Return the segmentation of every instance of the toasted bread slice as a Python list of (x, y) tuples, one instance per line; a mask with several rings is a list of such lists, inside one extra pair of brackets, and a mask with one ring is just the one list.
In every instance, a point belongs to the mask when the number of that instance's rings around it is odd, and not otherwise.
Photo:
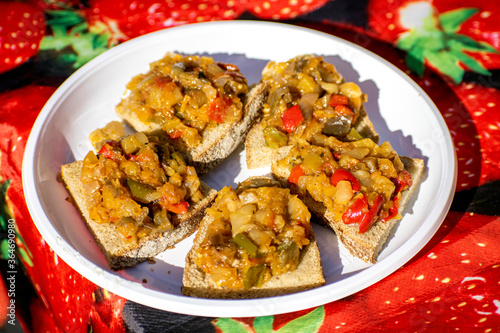
[[(250, 130), (245, 141), (246, 161), (248, 169), (253, 169), (263, 167), (270, 166), (272, 161), (271, 156), (278, 150), (267, 146), (264, 135), (264, 127), (261, 123), (262, 121), (254, 125)], [(361, 104), (356, 107), (358, 110), (356, 119), (352, 123), (352, 127), (364, 138), (369, 138), (378, 143), (379, 137), (366, 111), (364, 104)], [(271, 92), (272, 86), (276, 86), (276, 82), (271, 84), (268, 80), (263, 79), (261, 84), (264, 85), (262, 92), (265, 96), (265, 103), (269, 103), (267, 99), (271, 100), (273, 97)], [(343, 84), (351, 84), (359, 89), (355, 84), (345, 82), (341, 74), (335, 71), (337, 78), (335, 83), (340, 86)], [(290, 60), (287, 64), (296, 61), (303, 61), (304, 59), (315, 58), (313, 55), (304, 55)], [(270, 62), (263, 71), (263, 77), (270, 71), (268, 67), (273, 66), (274, 62)], [(278, 72), (283, 71), (282, 67), (279, 67)], [(315, 79), (318, 86), (322, 85)], [(301, 103), (297, 100), (292, 103)], [(294, 92), (295, 96), (299, 92)], [(361, 103), (359, 99), (356, 103)], [(319, 99), (314, 103), (318, 103)], [(290, 104), (290, 100), (286, 103)], [(328, 92), (322, 91), (326, 94)], [(290, 144), (290, 140), (287, 142)]]
[(177, 243), (190, 235), (197, 230), (199, 223), (205, 214), (205, 209), (210, 206), (215, 198), (217, 192), (201, 182), (201, 187), (204, 198), (190, 207), (188, 213), (182, 215), (178, 214), (172, 214), (172, 222), (176, 227), (172, 230), (144, 237), (137, 243), (125, 243), (123, 237), (119, 232), (114, 225), (105, 223), (101, 224), (97, 223), (90, 218), (89, 213), (89, 209), (88, 196), (80, 178), (83, 162), (77, 161), (70, 164), (63, 165), (61, 169), (61, 175), (65, 185), (74, 203), (78, 209), (94, 239), (104, 255), (109, 267), (114, 270), (119, 270), (134, 266), (151, 258), (169, 248), (171, 248)]
[[(218, 286), (196, 263), (197, 251), (206, 237), (209, 226), (215, 220), (212, 216), (207, 214), (200, 224), (200, 227), (194, 241), (194, 245), (187, 255), (183, 278), (183, 282), (182, 293), (187, 296), (191, 296), (203, 298), (217, 298), (221, 299), (230, 298), (242, 299), (243, 298), (258, 298), (282, 295), (303, 291), (321, 286), (325, 283), (318, 246), (314, 233), (311, 228), (310, 239), (310, 243), (302, 248), (298, 265), (295, 270), (287, 272), (283, 274), (271, 277), (271, 279), (259, 287), (255, 286), (248, 289), (236, 289)], [(252, 177), (252, 179), (263, 179), (267, 177)]]
[[(301, 199), (317, 219), (320, 224), (327, 226), (335, 232), (341, 242), (349, 251), (354, 256), (362, 259), (367, 262), (375, 263), (378, 256), (396, 224), (400, 221), (394, 218), (384, 222), (378, 222), (373, 225), (364, 233), (359, 233), (358, 224), (346, 224), (341, 220), (337, 220), (332, 212), (328, 211), (324, 204), (315, 200), (307, 192)], [(402, 215), (406, 205), (416, 190), (420, 182), (424, 169), (424, 164), (423, 160), (399, 156), (404, 165), (405, 169), (412, 177), (412, 185), (401, 193), (399, 211)], [(273, 157), (272, 173), (284, 186), (289, 185), (287, 180), (290, 172), (284, 168), (278, 168), (275, 162), (285, 157), (290, 149), (281, 151)]]
[[(207, 128), (201, 132), (201, 143), (193, 148), (188, 147), (184, 141), (180, 139), (171, 139), (170, 142), (177, 151), (181, 152), (186, 160), (190, 165), (194, 166), (200, 176), (206, 174), (221, 162), (235, 150), (244, 140), (249, 130), (258, 119), (265, 95), (263, 92), (264, 87), (261, 85), (255, 85), (249, 89), (242, 99), (243, 104), (241, 119), (235, 122), (224, 122), (216, 125), (215, 127)], [(136, 131), (151, 134), (162, 132), (162, 126), (161, 122), (143, 122), (136, 113), (125, 105), (128, 105), (122, 101), (116, 106), (115, 110), (119, 118), (128, 124)]]

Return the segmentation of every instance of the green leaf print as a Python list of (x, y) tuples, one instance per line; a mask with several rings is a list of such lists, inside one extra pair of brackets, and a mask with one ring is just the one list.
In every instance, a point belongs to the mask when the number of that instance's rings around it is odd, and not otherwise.
[(455, 33), (460, 30), (461, 25), (472, 16), (477, 13), (480, 9), (472, 8), (458, 8), (460, 9), (451, 10), (440, 15), (439, 20), (442, 28), (446, 33), (451, 34)]
[(472, 8), (461, 8), (443, 13), (439, 16), (439, 24), (435, 23), (431, 16), (424, 18), (423, 24), (418, 28), (406, 32), (400, 35), (396, 43), (397, 47), (407, 52), (406, 62), (411, 71), (422, 77), (424, 73), (426, 62), (443, 74), (452, 80), (454, 84), (459, 84), (462, 80), (466, 69), (473, 71), (482, 75), (492, 75), (479, 61), (464, 52), (495, 53), (499, 53), (496, 49), (487, 43), (483, 42), (479, 42), (467, 36), (457, 33), (460, 29), (463, 23), (469, 19), (478, 12), (478, 9)]
[[(13, 215), (10, 210), (7, 203), (7, 192), (11, 182), (10, 178), (6, 181), (0, 182), (0, 232), (7, 234), (9, 221), (13, 219)], [(17, 260), (20, 256), (26, 264), (31, 267), (33, 266), (32, 255), (27, 247), (25, 242), (21, 235), (20, 235), (16, 225), (15, 230), (16, 245), (18, 244), (15, 249), (17, 254), (16, 258)], [(6, 259), (10, 259), (11, 249), (7, 239), (2, 239), (0, 242), (0, 258)]]
[(257, 317), (254, 319), (253, 326), (256, 333), (267, 333), (272, 332), (273, 328), (274, 317), (272, 316), (265, 316), (261, 317)]
[(52, 34), (45, 35), (40, 46), (40, 50), (45, 51), (55, 51), (59, 53), (57, 57), (58, 62), (71, 64), (75, 70), (113, 46), (109, 44), (109, 33), (99, 33), (90, 32), (88, 24), (85, 17), (74, 11), (66, 10), (58, 11), (47, 11), (49, 18), (46, 23), (51, 27)]
[(320, 306), (307, 314), (291, 321), (286, 324), (278, 330), (273, 330), (274, 316), (270, 316), (256, 317), (253, 322), (253, 329), (241, 322), (230, 318), (220, 318), (213, 321), (212, 323), (224, 333), (246, 333), (250, 332), (261, 333), (311, 333), (318, 332), (325, 319), (325, 314), (324, 307)]
[(9, 188), (11, 181), (12, 180), (5, 180), (7, 181), (0, 182), (0, 231), (3, 232), (7, 232), (8, 224), (8, 220), (12, 218), (12, 215), (7, 204), (6, 197), (8, 188)]
[(227, 333), (247, 333), (249, 332), (244, 324), (236, 320), (229, 318), (219, 318), (214, 321), (213, 324), (220, 329), (221, 329), (222, 332)]
[(307, 314), (301, 317), (295, 319), (291, 321), (284, 326), (276, 332), (279, 333), (308, 333), (317, 332), (323, 323), (325, 316), (324, 306), (321, 306)]

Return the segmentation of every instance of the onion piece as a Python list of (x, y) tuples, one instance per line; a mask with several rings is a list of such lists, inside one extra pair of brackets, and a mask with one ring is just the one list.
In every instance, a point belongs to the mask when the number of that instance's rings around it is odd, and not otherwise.
[(303, 114), (305, 119), (310, 119), (314, 110), (314, 104), (320, 95), (317, 93), (309, 93), (302, 96), (298, 104), (300, 109), (301, 110)]

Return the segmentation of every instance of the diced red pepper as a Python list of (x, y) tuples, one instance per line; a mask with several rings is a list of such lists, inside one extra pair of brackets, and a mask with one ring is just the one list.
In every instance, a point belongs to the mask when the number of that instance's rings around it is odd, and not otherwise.
[(356, 199), (342, 215), (342, 219), (345, 224), (359, 223), (365, 214), (369, 211), (367, 199), (364, 195), (360, 198)]
[(304, 119), (301, 111), (298, 105), (295, 105), (286, 110), (281, 117), (283, 122), (283, 126), (285, 130), (289, 133), (293, 132), (296, 128), (303, 120)]
[(225, 117), (227, 113), (227, 109), (231, 106), (232, 102), (231, 98), (225, 96), (223, 97), (216, 97), (210, 104), (208, 108), (208, 115), (209, 119), (216, 121), (218, 123), (223, 123)]
[(385, 222), (396, 217), (398, 215), (399, 209), (399, 197), (395, 197), (393, 200), (393, 205), (389, 210), (389, 214), (385, 217), (381, 218), (381, 221)]
[(412, 178), (410, 173), (405, 170), (401, 170), (403, 171), (399, 172), (398, 177), (397, 179), (391, 179), (396, 186), (393, 196), (395, 196), (407, 188), (412, 185)]
[(112, 149), (112, 145), (111, 147), (108, 143), (105, 143), (101, 148), (98, 153), (98, 154), (103, 156), (109, 159), (114, 160), (116, 161), (120, 159), (121, 155), (117, 152)]
[(383, 202), (382, 196), (378, 195), (376, 199), (371, 208), (369, 208), (368, 202), (366, 197), (364, 194), (363, 197), (356, 199), (350, 207), (346, 210), (342, 216), (342, 219), (345, 224), (359, 223), (359, 233), (363, 233), (367, 231), (372, 226), (375, 221), (375, 217), (381, 209)]
[(131, 161), (137, 162), (140, 164), (141, 164), (148, 161), (152, 161), (154, 160), (154, 156), (145, 153), (141, 153), (139, 154), (131, 155), (127, 158)]
[(335, 170), (331, 177), (331, 184), (335, 186), (337, 186), (338, 182), (343, 181), (341, 180), (346, 180), (350, 182), (353, 190), (355, 191), (359, 191), (361, 187), (361, 186), (358, 180), (348, 171), (344, 169), (340, 169)]
[(376, 200), (371, 208), (368, 212), (364, 214), (359, 223), (359, 233), (364, 233), (369, 230), (370, 226), (371, 227), (375, 221), (375, 217), (381, 209), (383, 202), (382, 196), (378, 195)]
[(288, 182), (293, 184), (297, 184), (299, 180), (300, 176), (302, 176), (305, 174), (300, 164), (293, 167), (290, 174), (288, 178)]
[(176, 139), (180, 137), (181, 137), (183, 132), (181, 130), (177, 129), (169, 133), (168, 134), (171, 139)]
[(348, 97), (343, 95), (335, 94), (333, 95), (332, 95), (330, 100), (329, 103), (330, 106), (335, 107), (339, 105), (342, 105), (347, 106), (348, 104)]
[(338, 113), (342, 115), (348, 116), (352, 116), (354, 121), (356, 117), (355, 113), (348, 107), (344, 105), (337, 105), (334, 110)]
[(176, 204), (172, 204), (170, 203), (165, 205), (166, 209), (171, 212), (177, 214), (185, 214), (188, 212), (189, 204), (189, 203), (185, 201)]

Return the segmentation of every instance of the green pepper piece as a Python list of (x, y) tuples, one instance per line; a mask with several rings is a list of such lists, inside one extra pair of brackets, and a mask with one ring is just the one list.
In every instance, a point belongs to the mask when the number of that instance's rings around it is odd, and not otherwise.
[(271, 148), (276, 149), (286, 145), (288, 140), (287, 136), (272, 126), (267, 126), (269, 127), (264, 128), (263, 132), (265, 140), (267, 146)]
[(279, 258), (281, 265), (285, 266), (289, 263), (294, 264), (295, 268), (297, 266), (299, 262), (300, 250), (297, 244), (293, 241), (289, 241), (281, 244), (277, 247), (277, 251), (279, 252)]
[(171, 154), (171, 158), (172, 158), (177, 162), (179, 166), (186, 165), (184, 160), (182, 156), (179, 152), (174, 152)]
[(263, 279), (266, 267), (266, 265), (264, 264), (260, 264), (255, 266), (251, 266), (248, 270), (244, 278), (244, 287), (245, 289), (249, 289), (254, 286), (259, 286), (263, 283)]
[(347, 140), (351, 141), (355, 141), (362, 140), (363, 138), (355, 128), (353, 126), (350, 131), (345, 137)]
[(138, 182), (130, 178), (127, 178), (127, 184), (131, 192), (132, 196), (133, 199), (139, 202), (144, 203), (149, 203), (155, 200), (156, 199), (154, 195), (155, 191), (155, 189), (149, 185)]
[(258, 248), (245, 234), (241, 233), (239, 233), (234, 237), (234, 241), (235, 243), (246, 251), (250, 257), (255, 257), (257, 254)]
[(182, 120), (186, 118), (184, 116), (183, 114), (179, 112), (175, 112), (174, 115), (175, 116), (180, 119)]

